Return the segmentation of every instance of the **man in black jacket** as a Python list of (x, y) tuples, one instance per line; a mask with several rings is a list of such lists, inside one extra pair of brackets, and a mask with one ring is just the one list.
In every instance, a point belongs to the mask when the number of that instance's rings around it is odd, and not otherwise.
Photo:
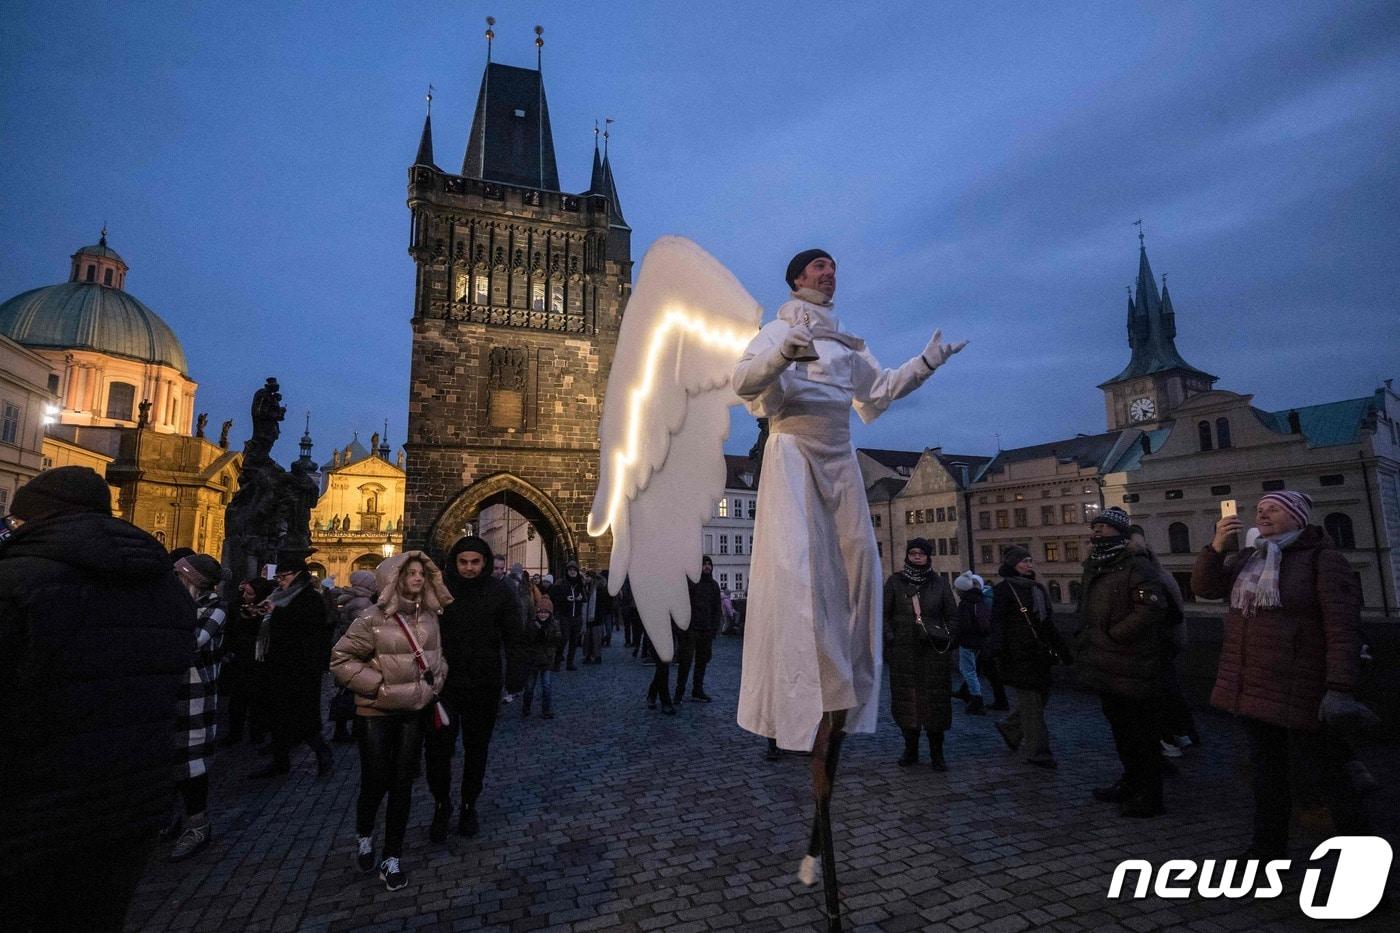
[(454, 599), (440, 618), (441, 645), (448, 672), (439, 697), (451, 712), (449, 727), (426, 732), (427, 781), (436, 803), (429, 838), (439, 842), (446, 839), (451, 810), (451, 761), (459, 733), (464, 755), (458, 834), (471, 838), (480, 830), (476, 804), (482, 789), (489, 747), (500, 702), (503, 654), (506, 662), (506, 686), (512, 694), (523, 689), (529, 650), (519, 616), (519, 605), (513, 593), (491, 575), (493, 556), (489, 545), (477, 536), (460, 538), (450, 550), (443, 569), (444, 579)]
[(559, 671), (562, 663), (566, 662), (566, 669), (570, 671), (576, 670), (575, 658), (583, 633), (584, 616), (589, 594), (587, 587), (576, 562), (570, 560), (566, 565), (564, 578), (552, 585), (549, 592), (564, 639), (556, 654), (554, 671)]
[(678, 681), (675, 688), (674, 703), (681, 703), (693, 659), (694, 675), (691, 695), (693, 700), (710, 703), (711, 699), (704, 691), (704, 676), (712, 654), (713, 641), (718, 633), (722, 614), (720, 589), (713, 577), (713, 565), (709, 556), (702, 557), (701, 579), (693, 584), (688, 581), (691, 614), (689, 628), (677, 642)]
[(82, 467), (62, 467), (42, 473), (16, 492), (0, 545), (0, 828), (0, 924), (7, 929), (119, 930), (157, 831), (170, 812), (176, 774), (177, 685), (187, 672), (196, 619), (194, 603), (175, 576), (165, 551), (149, 534), (110, 515), (110, 487), (95, 471)]

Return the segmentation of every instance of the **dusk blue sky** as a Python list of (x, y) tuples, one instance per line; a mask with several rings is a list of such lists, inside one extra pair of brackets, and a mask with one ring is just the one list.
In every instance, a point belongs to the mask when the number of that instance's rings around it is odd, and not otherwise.
[[(562, 187), (587, 188), (595, 118), (615, 117), (612, 159), (637, 258), (659, 234), (689, 235), (727, 264), (770, 312), (786, 297), (780, 274), (792, 252), (820, 244), (839, 259), (841, 318), (890, 366), (919, 351), (934, 327), (973, 343), (915, 396), (854, 435), (859, 446), (979, 452), (1105, 429), (1100, 383), (1126, 364), (1125, 289), (1137, 272), (1136, 218), (1143, 217), (1153, 269), (1169, 273), (1183, 357), (1269, 409), (1361, 396), (1397, 374), (1400, 177), (1400, 5), (1393, 3), (489, 3), (73, 3), (19, 3), (0, 9), (0, 298), (66, 278), (69, 255), (110, 224), (110, 243), (131, 265), (126, 288), (162, 315), (182, 339), (211, 425), (235, 418), (234, 441), (247, 437), (249, 398), (268, 374), (280, 378), (290, 414), (278, 455), (291, 457), (307, 408), (321, 461), (357, 429), (364, 440), (388, 418), (394, 445), (404, 440), (414, 274), (407, 252), (406, 171), (418, 143), (426, 84), (436, 85), (433, 120), (438, 165), (459, 168), (485, 57), (484, 16), (496, 16), (496, 61), (533, 66), (533, 25), (545, 25), (544, 71)], [(737, 419), (729, 448), (745, 451), (754, 436), (751, 419)]]

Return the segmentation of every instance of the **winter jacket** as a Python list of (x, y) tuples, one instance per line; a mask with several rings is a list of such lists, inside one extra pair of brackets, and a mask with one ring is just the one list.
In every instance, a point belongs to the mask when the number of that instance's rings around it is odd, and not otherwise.
[[(1347, 561), (1318, 526), (1310, 526), (1282, 552), (1279, 584), (1280, 606), (1245, 617), (1241, 610), (1230, 608), (1226, 616), (1217, 677), (1210, 702), (1218, 708), (1289, 729), (1317, 730), (1319, 705), (1326, 690), (1355, 691), (1359, 676), (1361, 591)], [(1192, 588), (1199, 597), (1228, 600), (1236, 577), (1246, 564), (1242, 559), (1226, 569), (1223, 555), (1208, 547), (1198, 555), (1192, 574)]]
[(275, 606), (268, 621), (268, 637), (265, 672), (267, 688), (263, 698), (273, 736), (289, 743), (297, 742), (320, 730), (322, 682), (330, 647), (332, 627), (323, 596), (315, 579), (308, 573), (302, 571), (285, 591), (275, 591), (271, 599), (275, 602), (292, 590), (297, 590), (285, 604)]
[[(376, 605), (356, 619), (332, 650), (330, 669), (337, 682), (354, 693), (357, 715), (370, 717), (421, 710), (436, 698), (446, 680), (448, 668), (443, 658), (437, 613), (425, 607), (396, 613), (390, 618)], [(431, 675), (431, 684), (418, 666), (413, 647), (398, 620), (411, 628)]]
[(1080, 629), (1076, 637), (1077, 682), (1087, 689), (1141, 699), (1158, 695), (1161, 672), (1175, 609), (1159, 578), (1159, 571), (1149, 557), (1128, 549), (1099, 568), (1086, 560), (1079, 606)]
[[(885, 655), (890, 674), (892, 716), (901, 729), (926, 728), (932, 731), (944, 731), (951, 726), (951, 675), (955, 665), (954, 647), (958, 634), (957, 606), (950, 585), (941, 577), (931, 572), (922, 586), (915, 586), (899, 573), (890, 576), (885, 583), (883, 608)], [(916, 625), (913, 601), (914, 594), (918, 596), (925, 630), (934, 631), (941, 623), (953, 637), (947, 645), (934, 644)]]
[(555, 608), (555, 616), (562, 622), (581, 622), (584, 618), (589, 596), (588, 588), (580, 574), (571, 579), (566, 576), (549, 587), (548, 594)]
[(336, 609), (339, 616), (337, 628), (342, 634), (354, 620), (373, 606), (377, 599), (378, 590), (375, 571), (359, 570), (351, 573), (349, 586), (338, 591), (336, 595)]
[[(513, 693), (523, 689), (528, 652), (516, 598), (501, 582), (486, 574), (470, 579), (462, 578), (454, 566), (460, 542), (449, 552), (443, 575), (453, 601), (445, 609), (439, 621), (443, 653), (451, 673), (439, 696), (453, 708), (464, 708), (472, 702), (498, 702), (502, 684), (502, 657), (506, 662), (505, 686)], [(489, 568), (493, 559), (487, 554), (484, 562)]]
[(991, 627), (991, 606), (978, 588), (964, 593), (959, 594), (957, 610), (958, 622), (958, 645), (973, 650), (981, 649), (986, 643)]
[(1045, 587), (1032, 579), (1016, 575), (1013, 568), (1002, 568), (1003, 579), (993, 587), (992, 630), (987, 646), (996, 659), (1000, 675), (1005, 684), (1022, 689), (1047, 689), (1052, 685), (1051, 669), (1057, 657), (1061, 663), (1069, 663), (1070, 653), (1053, 622), (1053, 608)]
[(546, 621), (541, 622), (533, 616), (525, 626), (525, 639), (527, 646), (527, 662), (532, 670), (537, 671), (552, 667), (556, 653), (563, 640), (557, 620), (551, 615)]
[(700, 638), (712, 639), (718, 635), (722, 619), (720, 589), (712, 574), (702, 574), (700, 581), (692, 583), (687, 579), (691, 612), (689, 632)]
[(166, 552), (154, 538), (127, 522), (98, 512), (57, 516), (22, 525), (0, 549), (0, 802), (0, 846), (6, 854), (0, 875), (22, 874), (26, 866), (76, 850), (124, 852), (133, 838), (152, 836), (168, 816), (177, 772), (176, 736), (178, 688), (189, 669), (196, 624), (195, 604), (173, 573)]

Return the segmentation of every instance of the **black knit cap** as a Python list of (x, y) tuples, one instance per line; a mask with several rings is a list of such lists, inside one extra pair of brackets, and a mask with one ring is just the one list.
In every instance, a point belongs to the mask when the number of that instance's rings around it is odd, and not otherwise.
[(812, 248), (798, 253), (792, 258), (787, 267), (785, 279), (789, 289), (796, 290), (796, 278), (801, 274), (808, 264), (819, 258), (825, 258), (834, 261), (830, 254), (821, 249)]
[(1027, 549), (1019, 546), (1012, 546), (1004, 551), (1002, 557), (1002, 566), (1013, 568), (1022, 561), (1032, 556)]
[(471, 551), (482, 554), (485, 564), (489, 565), (493, 563), (494, 557), (492, 550), (485, 540), (476, 536), (464, 536), (454, 543), (448, 554), (448, 565), (455, 569), (455, 559), (459, 553)]
[(906, 554), (911, 551), (916, 550), (920, 550), (928, 557), (933, 556), (933, 548), (928, 540), (920, 537), (909, 540), (906, 546)]
[(42, 472), (14, 493), (10, 513), (27, 522), (33, 522), (61, 515), (94, 512), (111, 515), (111, 493), (107, 482), (90, 468), (78, 466), (63, 466)]

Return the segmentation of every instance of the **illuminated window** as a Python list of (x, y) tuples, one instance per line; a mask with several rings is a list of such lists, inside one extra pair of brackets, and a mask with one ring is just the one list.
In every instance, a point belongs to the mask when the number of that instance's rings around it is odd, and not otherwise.
[(475, 296), (474, 300), (476, 304), (485, 305), (490, 304), (490, 292), (488, 275), (483, 274), (478, 274), (474, 276), (474, 292)]
[(545, 310), (545, 284), (542, 282), (534, 282), (531, 288), (531, 306), (533, 310), (541, 311)]
[(1007, 510), (996, 510), (996, 527), (999, 529), (1005, 529), (1009, 527), (1009, 516)]
[(1044, 560), (1047, 562), (1058, 562), (1060, 558), (1058, 543), (1052, 542), (1048, 542), (1044, 544)]
[(717, 506), (718, 512), (717, 511), (718, 517), (729, 517), (729, 504), (727, 498), (721, 498), (718, 502)]

